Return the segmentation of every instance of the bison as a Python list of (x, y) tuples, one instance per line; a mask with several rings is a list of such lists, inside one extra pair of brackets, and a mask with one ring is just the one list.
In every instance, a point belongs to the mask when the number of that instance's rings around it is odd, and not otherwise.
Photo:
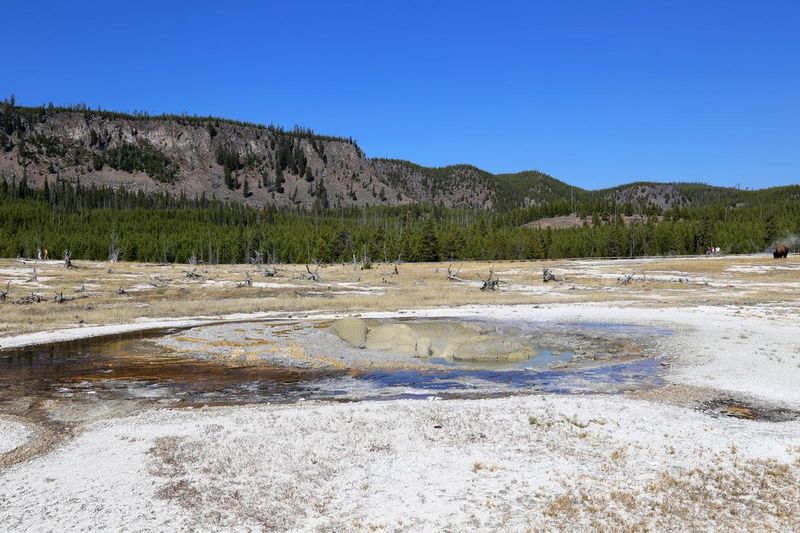
[(781, 258), (785, 258), (787, 257), (789, 252), (789, 248), (787, 246), (783, 244), (778, 244), (780, 245), (777, 245), (773, 253), (773, 257), (776, 259)]

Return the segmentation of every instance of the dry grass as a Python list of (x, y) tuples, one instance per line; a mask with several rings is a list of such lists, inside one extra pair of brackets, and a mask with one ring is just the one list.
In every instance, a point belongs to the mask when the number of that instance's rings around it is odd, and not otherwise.
[(687, 528), (694, 530), (732, 530), (787, 531), (795, 528), (800, 511), (800, 463), (786, 464), (771, 460), (750, 460), (734, 459), (733, 466), (723, 465), (728, 458), (717, 456), (704, 468), (680, 469), (674, 472), (662, 471), (651, 481), (643, 486), (622, 488), (610, 491), (593, 490), (585, 485), (552, 497), (545, 507), (544, 514), (555, 526), (581, 529), (586, 528), (617, 531), (673, 530)]
[[(251, 480), (240, 483), (231, 481), (243, 459), (256, 471), (262, 462), (261, 451), (257, 449), (241, 451), (236, 446), (237, 462), (223, 455), (210, 453), (202, 441), (176, 437), (162, 437), (156, 440), (149, 453), (151, 457), (151, 473), (167, 481), (157, 489), (157, 497), (168, 499), (195, 512), (199, 519), (197, 525), (202, 530), (212, 525), (225, 528), (242, 521), (258, 524), (266, 530), (285, 530), (295, 528), (303, 524), (306, 519), (326, 513), (328, 505), (333, 498), (333, 491), (320, 491), (313, 494), (300, 492), (294, 480), (309, 475), (304, 462), (284, 465), (292, 474), (272, 484), (253, 484)], [(315, 475), (324, 478), (333, 478), (337, 473), (333, 467), (312, 458)], [(199, 482), (186, 474), (202, 471), (204, 482)], [(207, 434), (215, 431), (207, 429)]]
[(497, 465), (491, 464), (486, 464), (482, 462), (474, 462), (471, 469), (473, 473), (477, 474), (482, 471), (490, 472), (494, 472), (498, 469)]
[[(76, 261), (77, 268), (67, 269), (59, 262), (0, 260), (0, 287), (11, 281), (11, 291), (6, 302), (0, 304), (0, 335), (11, 335), (83, 324), (125, 323), (141, 318), (189, 317), (272, 311), (295, 313), (316, 310), (351, 312), (481, 304), (529, 304), (638, 301), (641, 305), (746, 304), (785, 301), (788, 293), (800, 286), (800, 265), (796, 257), (777, 262), (770, 257), (731, 257), (713, 258), (669, 258), (650, 260), (594, 260), (471, 262), (461, 265), (460, 278), (475, 282), (492, 267), (506, 283), (500, 292), (481, 292), (476, 284), (447, 281), (447, 263), (403, 264), (395, 276), (390, 265), (377, 265), (369, 270), (354, 270), (353, 265), (332, 265), (321, 268), (322, 283), (307, 282), (303, 265), (282, 266), (276, 278), (262, 277), (252, 265), (201, 266), (196, 271), (203, 276), (197, 279), (186, 278), (187, 266)], [(551, 268), (565, 281), (542, 283), (542, 268)], [(14, 302), (32, 292), (45, 298), (43, 302), (25, 305)], [(621, 285), (616, 277), (631, 272), (637, 273), (629, 284)], [(236, 287), (249, 271), (254, 283), (253, 287)], [(62, 304), (53, 301), (56, 291), (70, 300)], [(29, 281), (35, 267), (38, 279)]]

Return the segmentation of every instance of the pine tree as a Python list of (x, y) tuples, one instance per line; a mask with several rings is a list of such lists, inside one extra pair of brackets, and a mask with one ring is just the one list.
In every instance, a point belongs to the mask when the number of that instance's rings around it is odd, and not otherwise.
[(329, 208), (329, 201), (326, 188), (325, 188), (323, 179), (320, 178), (317, 185), (316, 192), (316, 197), (315, 206), (317, 211), (326, 210)]
[(338, 233), (331, 246), (331, 259), (335, 262), (347, 261), (354, 250), (354, 243), (353, 236), (350, 232), (342, 230)]
[(764, 244), (768, 247), (773, 245), (778, 237), (778, 231), (777, 227), (774, 213), (770, 212), (767, 217), (765, 223)]
[(713, 242), (715, 230), (714, 223), (710, 212), (707, 208), (703, 214), (700, 223), (697, 235), (696, 236), (696, 251), (705, 251), (706, 249), (714, 244)]
[(234, 183), (231, 170), (228, 166), (224, 166), (223, 170), (224, 176), (224, 183), (226, 187), (230, 190), (234, 190)]
[(439, 242), (435, 232), (434, 220), (430, 217), (426, 222), (424, 226), (419, 248), (418, 257), (420, 261), (430, 262), (434, 262), (438, 261), (440, 256), (439, 251)]
[(285, 183), (285, 179), (282, 170), (280, 166), (276, 166), (275, 190), (279, 193), (283, 193), (284, 189), (283, 184)]

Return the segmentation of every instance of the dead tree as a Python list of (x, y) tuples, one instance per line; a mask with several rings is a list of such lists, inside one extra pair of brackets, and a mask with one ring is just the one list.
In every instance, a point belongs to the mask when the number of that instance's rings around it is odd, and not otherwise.
[(36, 282), (38, 280), (38, 276), (37, 269), (34, 267), (32, 272), (26, 282), (28, 283), (32, 282)]
[(109, 262), (114, 263), (118, 262), (122, 254), (121, 248), (118, 245), (116, 233), (112, 233), (112, 240), (109, 251)]
[(367, 251), (366, 244), (364, 244), (362, 249), (361, 268), (363, 270), (372, 269), (372, 263), (371, 258), (367, 255)]
[(194, 251), (187, 261), (187, 264), (190, 265), (190, 269), (184, 273), (187, 279), (197, 279), (202, 277), (202, 275), (196, 272), (196, 268), (198, 261)]
[(127, 295), (127, 291), (122, 287), (119, 287), (117, 291), (117, 294), (120, 295)]
[(73, 266), (71, 261), (72, 255), (71, 251), (69, 249), (65, 249), (64, 254), (64, 260), (65, 268), (70, 268)]
[(59, 292), (55, 293), (54, 302), (58, 304), (64, 303), (73, 300), (73, 298), (63, 296), (63, 292)]
[(164, 278), (161, 274), (150, 276), (149, 284), (155, 288), (161, 288), (167, 286), (168, 280)]
[(630, 273), (632, 274), (626, 274), (618, 278), (618, 283), (623, 285), (627, 285), (628, 284), (633, 280), (635, 273)]
[(453, 273), (452, 266), (453, 265), (449, 265), (447, 271), (447, 278), (449, 281), (458, 282), (463, 282), (467, 281), (459, 277), (460, 269), (461, 271), (461, 266), (454, 272)]
[(194, 268), (186, 272), (186, 278), (193, 279), (198, 279), (202, 277), (202, 275), (196, 272)]
[(42, 301), (42, 296), (31, 292), (29, 296), (25, 296), (18, 299), (15, 303), (22, 305), (29, 305), (34, 303), (38, 303)]
[(5, 291), (0, 291), (0, 302), (5, 302), (10, 292), (10, 289), (11, 281), (7, 281), (6, 287)]
[(259, 251), (255, 251), (254, 256), (250, 257), (248, 262), (253, 265), (259, 266), (263, 265), (264, 261), (264, 257), (262, 253)]
[(274, 264), (274, 259), (273, 255), (269, 254), (267, 256), (267, 263), (266, 267), (262, 270), (262, 276), (271, 278), (277, 276), (277, 270)]
[(399, 265), (401, 261), (401, 255), (399, 255), (397, 260), (393, 262), (393, 270), (391, 271), (382, 272), (381, 275), (384, 276), (390, 276), (399, 275)]
[(499, 285), (504, 282), (500, 280), (498, 276), (494, 272), (491, 266), (488, 277), (485, 279), (479, 276), (483, 284), (480, 289), (482, 291), (494, 291), (499, 290)]
[(85, 292), (86, 288), (84, 283), (82, 283), (82, 284), (74, 289), (76, 293), (81, 293)]
[(262, 276), (271, 278), (277, 276), (277, 271), (273, 264), (269, 264), (262, 272)]
[(543, 268), (543, 282), (558, 281), (560, 281), (559, 280), (551, 269), (547, 268)]
[(245, 279), (243, 282), (237, 283), (237, 287), (239, 288), (246, 287), (252, 287), (252, 280), (249, 272), (245, 272)]
[(308, 264), (305, 265), (308, 273), (307, 280), (317, 282), (321, 282), (321, 278), (318, 272), (319, 270), (319, 263), (315, 263), (315, 270), (312, 272)]

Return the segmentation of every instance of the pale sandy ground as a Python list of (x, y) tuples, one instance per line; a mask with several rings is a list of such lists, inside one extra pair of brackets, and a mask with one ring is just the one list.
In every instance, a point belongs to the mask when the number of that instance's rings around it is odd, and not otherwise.
[(30, 437), (30, 432), (24, 423), (12, 420), (0, 420), (0, 455), (4, 454), (26, 443)]
[[(371, 317), (401, 316), (477, 316), (523, 320), (570, 320), (629, 323), (669, 327), (675, 334), (663, 338), (660, 348), (667, 363), (664, 389), (623, 395), (540, 395), (478, 400), (365, 402), (346, 404), (303, 402), (293, 405), (154, 410), (92, 422), (44, 453), (0, 470), (0, 523), (5, 530), (324, 530), (450, 531), (475, 530), (795, 530), (800, 522), (800, 421), (747, 420), (709, 414), (705, 401), (728, 397), (765, 410), (800, 410), (800, 346), (798, 342), (800, 263), (752, 257), (496, 264), (494, 269), (510, 282), (499, 294), (484, 295), (473, 286), (442, 281), (447, 265), (402, 265), (401, 274), (380, 285), (381, 268), (365, 272), (356, 286), (382, 286), (383, 295), (313, 296), (258, 292), (266, 289), (226, 287), (232, 301), (206, 305), (207, 312), (181, 313), (172, 293), (125, 302), (149, 305), (125, 309), (104, 319), (83, 301), (68, 303), (75, 314), (94, 318), (82, 328), (42, 333), (51, 323), (34, 315), (25, 319), (15, 304), (0, 304), (5, 320), (3, 346), (110, 332), (89, 328), (120, 321), (118, 328), (142, 328), (204, 314), (210, 318), (239, 311), (325, 317), (356, 309)], [(0, 454), (30, 437), (18, 420), (1, 419)], [(328, 267), (329, 286), (321, 292), (340, 292), (353, 267)], [(93, 305), (120, 306), (116, 296), (100, 291)], [(547, 266), (567, 281), (543, 284), (541, 267)], [(125, 265), (131, 276), (149, 276), (147, 266)], [(488, 264), (469, 264), (461, 272), (486, 272)], [(56, 303), (41, 303), (41, 308), (46, 316), (59, 311)], [(630, 285), (617, 284), (617, 275), (636, 273)], [(226, 274), (231, 284), (245, 266)], [(288, 278), (275, 283), (310, 284)], [(7, 270), (17, 268), (11, 261), (0, 265)], [(48, 276), (59, 279), (56, 265)], [(10, 338), (16, 332), (36, 336)]]

